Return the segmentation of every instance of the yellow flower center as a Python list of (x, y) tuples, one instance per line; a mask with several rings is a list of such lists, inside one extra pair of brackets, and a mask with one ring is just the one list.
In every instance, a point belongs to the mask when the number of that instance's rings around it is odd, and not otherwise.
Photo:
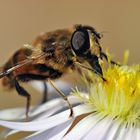
[(82, 99), (83, 102), (91, 106), (99, 112), (105, 115), (109, 115), (115, 118), (121, 119), (122, 121), (133, 125), (140, 124), (140, 65), (135, 65), (133, 66), (116, 66), (110, 67), (106, 70), (103, 70), (104, 74), (104, 78), (105, 77), (107, 81), (105, 83), (98, 75), (95, 79), (95, 74), (91, 73), (89, 75), (92, 80), (93, 81), (89, 83), (87, 80), (86, 82), (89, 88), (89, 92), (87, 96), (86, 97), (77, 90), (73, 93), (81, 99)]

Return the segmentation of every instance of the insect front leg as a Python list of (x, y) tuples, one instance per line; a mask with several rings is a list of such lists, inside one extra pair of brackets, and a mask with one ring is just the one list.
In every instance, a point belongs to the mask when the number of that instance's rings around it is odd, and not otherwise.
[(94, 73), (95, 73), (101, 77), (103, 81), (107, 81), (106, 80), (103, 76), (102, 68), (101, 67), (99, 63), (98, 58), (96, 55), (92, 54), (88, 54), (86, 57), (87, 62), (89, 63), (92, 68), (93, 69), (91, 69), (86, 66), (84, 66), (80, 64), (81, 66), (87, 69), (94, 71)]
[(18, 93), (18, 94), (27, 98), (26, 111), (26, 117), (28, 120), (28, 114), (31, 100), (31, 97), (29, 93), (21, 86), (20, 85), (17, 79), (15, 79), (15, 82), (14, 80), (16, 90)]
[(95, 55), (90, 54), (87, 58), (87, 60), (88, 62), (95, 71), (96, 74), (103, 76), (102, 68), (101, 67), (98, 60), (98, 57)]
[[(101, 59), (105, 58), (108, 63), (109, 61), (108, 60), (108, 56), (103, 52), (101, 52), (100, 55)], [(116, 62), (112, 60), (110, 60), (110, 62), (112, 65), (116, 65), (120, 66), (121, 65)]]
[[(83, 76), (81, 77), (85, 76), (85, 78), (88, 82), (92, 82), (91, 77), (90, 79), (89, 75), (83, 73), (82, 69), (79, 67), (76, 68), (80, 76)], [(83, 66), (83, 65), (82, 64), (82, 66)]]

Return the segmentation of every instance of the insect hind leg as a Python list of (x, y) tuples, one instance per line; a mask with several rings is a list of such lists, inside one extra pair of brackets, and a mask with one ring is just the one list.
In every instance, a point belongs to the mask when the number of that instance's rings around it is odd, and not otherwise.
[(48, 99), (48, 87), (46, 82), (44, 80), (43, 82), (44, 89), (43, 93), (43, 97), (41, 103), (45, 103)]
[(43, 97), (41, 103), (41, 104), (46, 102), (48, 98), (48, 90), (47, 85), (45, 81), (46, 79), (47, 81), (47, 77), (42, 75), (28, 74), (21, 74), (23, 75), (18, 75), (18, 79), (24, 82), (27, 81), (35, 80), (39, 81), (43, 81), (44, 90), (43, 93)]
[(31, 99), (31, 95), (21, 86), (20, 86), (19, 82), (15, 79), (15, 82), (14, 80), (16, 90), (18, 93), (18, 94), (27, 98), (26, 111), (26, 118), (28, 118), (28, 114), (30, 106)]

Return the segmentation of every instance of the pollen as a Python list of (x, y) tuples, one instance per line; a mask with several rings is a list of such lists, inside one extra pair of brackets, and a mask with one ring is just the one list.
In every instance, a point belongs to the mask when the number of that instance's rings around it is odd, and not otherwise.
[(92, 109), (95, 110), (100, 113), (104, 115), (108, 115), (112, 117), (113, 118), (120, 120), (128, 125), (129, 124), (134, 126), (139, 125), (140, 125), (140, 65), (136, 65), (130, 66), (125, 65), (121, 66), (110, 66), (107, 70), (103, 69), (104, 77), (105, 77), (107, 81), (102, 81), (102, 79), (94, 74), (92, 73), (88, 74), (91, 80), (89, 84), (87, 80), (86, 84), (88, 83), (88, 94), (86, 94), (86, 98), (85, 99), (85, 95), (81, 94), (81, 92), (77, 90), (74, 93), (74, 95), (78, 96), (84, 103), (94, 108)]

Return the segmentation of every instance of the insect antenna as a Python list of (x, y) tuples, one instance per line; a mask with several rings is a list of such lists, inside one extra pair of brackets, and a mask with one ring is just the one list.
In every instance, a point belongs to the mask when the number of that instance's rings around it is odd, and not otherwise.
[(81, 64), (82, 63), (76, 62), (74, 63), (80, 66), (85, 69), (92, 71), (96, 74), (101, 77), (103, 81), (107, 81), (97, 70), (89, 67)]
[(104, 36), (104, 34), (108, 34), (110, 32), (106, 31), (103, 31), (99, 33), (101, 38), (105, 37)]

